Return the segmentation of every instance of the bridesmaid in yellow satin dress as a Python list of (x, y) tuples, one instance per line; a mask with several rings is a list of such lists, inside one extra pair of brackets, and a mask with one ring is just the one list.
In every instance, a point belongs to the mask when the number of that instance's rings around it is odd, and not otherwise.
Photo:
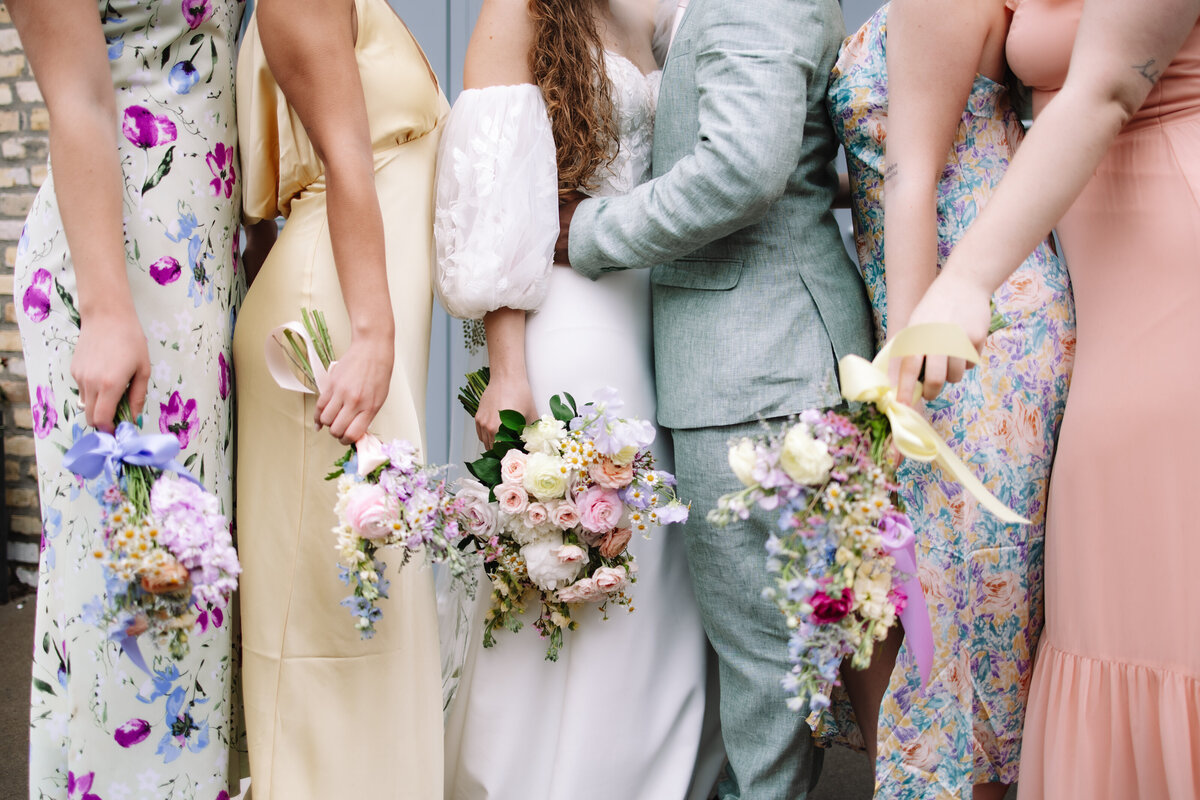
[[(333, 462), (365, 431), (422, 444), (431, 303), (430, 265), (435, 157), (447, 103), (420, 48), (385, 0), (260, 0), (242, 45), (237, 87), (250, 289), (238, 320), (234, 342), (238, 411), (237, 525), (244, 572), (242, 584), (244, 693), (254, 800), (440, 798), (442, 793), (442, 706), (433, 574), (415, 562), (394, 575), (375, 638), (361, 641), (350, 614), (339, 603), (350, 591), (339, 581), (333, 540), (335, 485), (323, 479)], [(302, 307), (324, 310), (339, 359), (320, 398), (277, 388), (266, 369), (263, 345), (274, 326), (298, 318)], [(274, 243), (275, 219), (288, 218), (283, 232)]]

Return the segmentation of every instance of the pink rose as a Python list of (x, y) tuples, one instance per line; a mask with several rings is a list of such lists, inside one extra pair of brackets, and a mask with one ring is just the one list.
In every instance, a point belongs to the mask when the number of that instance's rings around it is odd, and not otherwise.
[(501, 461), (501, 469), (502, 483), (508, 485), (522, 485), (526, 470), (527, 455), (518, 449), (514, 449), (508, 451)]
[(549, 518), (549, 512), (545, 504), (536, 501), (528, 504), (525, 513), (524, 524), (528, 527), (536, 527), (545, 523)]
[(602, 457), (593, 463), (589, 469), (589, 474), (592, 480), (601, 487), (612, 489), (620, 489), (629, 485), (633, 479), (633, 464), (616, 465), (609, 457)]
[(623, 589), (626, 584), (626, 574), (624, 570), (619, 568), (605, 567), (599, 567), (591, 578), (595, 581), (597, 587), (607, 595), (611, 595), (616, 593)]
[(607, 533), (618, 526), (625, 506), (615, 490), (594, 485), (577, 498), (576, 503), (579, 512), (581, 525), (586, 530), (598, 534)]
[(630, 528), (619, 528), (608, 533), (604, 536), (599, 545), (599, 552), (604, 558), (613, 559), (619, 556), (626, 548), (631, 538), (632, 534)]
[(551, 520), (556, 527), (563, 530), (570, 530), (579, 525), (580, 519), (578, 510), (574, 503), (568, 500), (563, 500), (554, 506), (551, 513)]
[(351, 489), (345, 499), (343, 512), (345, 521), (356, 535), (369, 540), (375, 540), (385, 538), (393, 532), (393, 522), (398, 519), (399, 510), (395, 501), (384, 489), (377, 484), (361, 483)]
[(848, 588), (843, 590), (840, 598), (831, 597), (821, 590), (816, 591), (809, 602), (813, 609), (812, 618), (818, 624), (830, 624), (840, 622), (850, 611), (853, 607), (854, 601), (854, 591)]
[(528, 496), (523, 487), (519, 485), (503, 484), (496, 488), (496, 496), (501, 510), (510, 515), (515, 516), (523, 513), (528, 506)]
[(555, 551), (555, 555), (562, 563), (567, 564), (576, 563), (585, 565), (588, 561), (587, 551), (576, 545), (567, 544), (561, 546)]
[(574, 604), (595, 602), (603, 599), (606, 595), (597, 585), (596, 581), (591, 578), (585, 578), (557, 592), (557, 597), (562, 602)]

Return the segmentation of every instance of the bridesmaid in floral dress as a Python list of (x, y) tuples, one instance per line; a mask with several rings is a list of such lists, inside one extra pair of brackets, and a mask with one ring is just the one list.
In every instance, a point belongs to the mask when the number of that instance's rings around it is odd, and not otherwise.
[[(904, 647), (892, 673), (899, 637), (892, 637), (881, 662), (865, 673), (847, 673), (847, 685), (870, 752), (878, 741), (876, 798), (939, 799), (999, 798), (1017, 776), (1022, 727), (1034, 653), (1042, 625), (1043, 533), (1047, 486), (1074, 353), (1074, 313), (1067, 273), (1047, 241), (992, 296), (1000, 327), (982, 347), (983, 363), (941, 396), (926, 395), (926, 412), (937, 430), (998, 498), (1033, 522), (1027, 526), (1004, 524), (990, 516), (934, 466), (907, 461), (899, 471), (902, 494), (918, 532), (920, 576), (929, 600), (936, 650), (930, 686), (923, 688), (912, 654)], [(1004, 84), (1003, 42), (1008, 20), (1003, 1), (964, 4), (959, 0), (898, 0), (880, 9), (844, 46), (828, 93), (833, 119), (848, 152), (858, 256), (874, 309), (879, 343), (906, 326), (912, 308), (1000, 180), (1023, 133)]]
[(60, 800), (222, 800), (228, 797), (232, 730), (230, 622), (225, 609), (200, 607), (189, 657), (177, 663), (145, 637), (121, 644), (123, 625), (99, 628), (107, 582), (100, 562), (88, 555), (100, 524), (100, 503), (105, 477), (82, 483), (63, 468), (63, 453), (90, 426), (111, 430), (118, 399), (127, 392), (144, 431), (177, 436), (185, 465), (220, 499), (225, 514), (232, 515), (230, 338), (234, 312), (243, 292), (236, 272), (239, 210), (233, 89), (234, 41), (244, 7), (239, 0), (60, 0), (9, 0), (8, 7), (51, 113), (50, 156), (52, 172), (34, 202), (17, 250), (16, 293), (34, 414), (43, 528), (31, 710), (30, 797)]

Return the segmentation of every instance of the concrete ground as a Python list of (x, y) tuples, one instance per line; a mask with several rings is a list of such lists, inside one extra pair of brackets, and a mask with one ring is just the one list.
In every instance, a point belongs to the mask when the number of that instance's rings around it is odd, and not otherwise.
[[(0, 606), (0, 800), (27, 800), (27, 762), (30, 659), (33, 647), (34, 606), (31, 595)], [(869, 766), (865, 757), (836, 748), (828, 754), (820, 783), (812, 800), (868, 800), (872, 794)]]

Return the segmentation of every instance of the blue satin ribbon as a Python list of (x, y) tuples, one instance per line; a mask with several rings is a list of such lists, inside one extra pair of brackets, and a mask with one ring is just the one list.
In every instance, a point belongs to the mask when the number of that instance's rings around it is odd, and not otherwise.
[(203, 486), (186, 468), (175, 460), (180, 450), (178, 440), (174, 436), (163, 434), (142, 435), (136, 426), (128, 422), (120, 422), (114, 435), (97, 431), (85, 435), (68, 450), (64, 457), (64, 466), (72, 472), (86, 479), (94, 479), (103, 472), (113, 478), (120, 464), (149, 467), (172, 472), (198, 485)]

